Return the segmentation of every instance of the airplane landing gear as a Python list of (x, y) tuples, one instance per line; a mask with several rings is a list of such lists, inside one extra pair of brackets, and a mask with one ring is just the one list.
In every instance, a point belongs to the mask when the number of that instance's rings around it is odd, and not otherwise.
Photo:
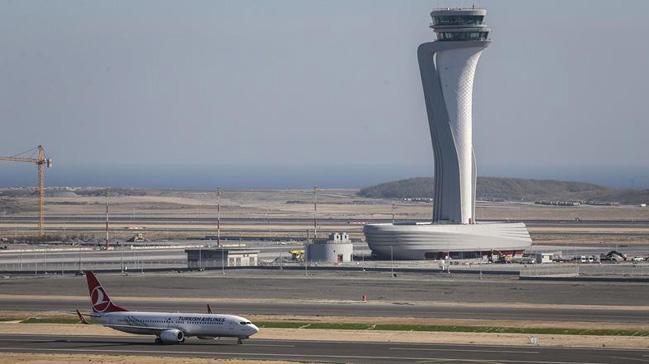
[(237, 338), (237, 344), (241, 345), (242, 343), (243, 345), (243, 341), (242, 338)]
[(156, 344), (162, 344), (162, 339), (161, 341), (160, 337), (156, 337), (155, 341), (153, 342)]

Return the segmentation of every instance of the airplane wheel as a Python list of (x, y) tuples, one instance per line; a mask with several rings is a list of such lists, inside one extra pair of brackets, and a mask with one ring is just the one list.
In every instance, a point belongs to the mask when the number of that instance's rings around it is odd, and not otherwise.
[(162, 340), (158, 337), (157, 336), (154, 342), (156, 344), (162, 344)]
[(243, 340), (240, 338), (238, 338), (237, 343), (238, 344), (243, 344)]

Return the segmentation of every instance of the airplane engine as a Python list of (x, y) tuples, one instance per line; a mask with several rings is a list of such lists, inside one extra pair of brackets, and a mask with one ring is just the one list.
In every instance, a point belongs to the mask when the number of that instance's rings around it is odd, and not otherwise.
[(184, 342), (185, 338), (184, 333), (181, 331), (177, 329), (167, 329), (169, 330), (162, 331), (160, 334), (160, 341), (165, 344), (171, 344), (180, 343)]

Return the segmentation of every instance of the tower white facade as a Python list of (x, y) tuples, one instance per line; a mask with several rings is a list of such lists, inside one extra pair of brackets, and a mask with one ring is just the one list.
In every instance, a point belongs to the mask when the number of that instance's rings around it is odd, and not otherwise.
[(437, 35), (437, 41), (421, 44), (418, 50), (418, 58), (435, 160), (435, 174), (433, 223), (453, 223), (468, 224), (475, 223), (475, 197), (476, 169), (473, 145), (472, 118), (472, 106), (473, 84), (476, 67), (482, 50), (489, 45), (488, 35), (489, 30), (484, 23), (486, 9), (444, 9), (432, 11), (431, 15), (433, 22), (431, 26)]
[(374, 255), (399, 259), (473, 259), (492, 254), (517, 256), (531, 246), (532, 241), (524, 223), (476, 223), (475, 214), (476, 184), (476, 165), (473, 145), (472, 100), (475, 71), (481, 52), (491, 43), (488, 39), (489, 30), (484, 23), (486, 9), (441, 9), (432, 11), (432, 27), (438, 40), (421, 44), (417, 52), (434, 155), (434, 194), (432, 222), (421, 223), (407, 222), (372, 224), (365, 225), (363, 230), (368, 244)]

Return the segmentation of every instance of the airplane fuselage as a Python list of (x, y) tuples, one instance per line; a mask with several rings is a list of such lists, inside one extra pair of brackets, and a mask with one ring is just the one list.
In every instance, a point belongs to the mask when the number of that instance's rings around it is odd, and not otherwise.
[(233, 315), (215, 314), (175, 313), (123, 311), (123, 312), (98, 313), (96, 319), (105, 326), (121, 331), (136, 334), (151, 334), (155, 335), (162, 330), (181, 330), (186, 337), (194, 336), (199, 337), (236, 337), (242, 339), (247, 338), (258, 332), (258, 328), (248, 320), (242, 317)]

